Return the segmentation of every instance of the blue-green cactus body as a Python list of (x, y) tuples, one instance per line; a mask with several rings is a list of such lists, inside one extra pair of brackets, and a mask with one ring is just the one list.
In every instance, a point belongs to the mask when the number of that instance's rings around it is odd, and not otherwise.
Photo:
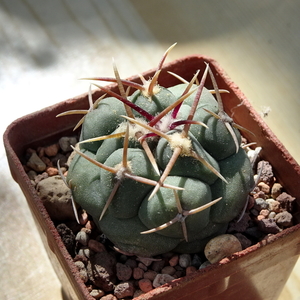
[(211, 207), (211, 219), (213, 222), (220, 223), (228, 222), (236, 217), (236, 212), (242, 210), (244, 205), (243, 201), (238, 201), (238, 199), (244, 199), (248, 197), (249, 192), (254, 186), (254, 182), (252, 174), (249, 170), (251, 170), (251, 164), (244, 150), (240, 148), (238, 153), (234, 154), (223, 160), (219, 161), (219, 164), (222, 174), (228, 182), (227, 184), (219, 179), (211, 186), (213, 197), (218, 197), (222, 196), (222, 201)]
[[(141, 205), (139, 212), (139, 218), (147, 228), (152, 228), (157, 227), (166, 222), (173, 219), (178, 213), (173, 191), (171, 189), (161, 188), (150, 201), (146, 196)], [(211, 191), (209, 185), (199, 180), (193, 178), (178, 176), (169, 176), (165, 182), (176, 186), (184, 187), (184, 190), (178, 192), (181, 204), (183, 210), (190, 210), (209, 203), (212, 199)], [(196, 214), (192, 215), (186, 218), (186, 225), (189, 229), (189, 240), (195, 240), (202, 230), (209, 223), (210, 217), (210, 208)], [(184, 239), (181, 222), (177, 222), (177, 223), (163, 230), (156, 232), (159, 234), (170, 237)]]
[[(232, 137), (229, 133), (224, 123), (220, 119), (216, 119), (214, 116), (210, 115), (204, 119), (205, 123), (208, 127), (208, 129), (203, 127), (199, 130), (198, 140), (207, 151), (209, 153), (218, 160), (221, 160), (232, 155), (236, 152), (236, 146)], [(235, 134), (237, 138), (239, 145), (241, 142), (241, 136), (238, 130), (234, 128)]]
[[(212, 94), (204, 88), (193, 120), (205, 123), (209, 128), (196, 124), (191, 125), (187, 137), (182, 135), (184, 124), (173, 129), (171, 125), (175, 121), (187, 119), (196, 94), (188, 97), (181, 106), (177, 115), (167, 116), (152, 126), (157, 130), (161, 130), (168, 138), (157, 136), (141, 127), (142, 134), (137, 134), (139, 125), (128, 121), (130, 130), (135, 133), (130, 135), (128, 148), (124, 149), (125, 132), (121, 137), (81, 144), (81, 151), (97, 161), (115, 170), (111, 172), (98, 167), (78, 154), (73, 158), (68, 172), (67, 181), (71, 187), (74, 200), (91, 215), (101, 231), (122, 251), (146, 257), (170, 251), (187, 252), (195, 252), (202, 251), (208, 239), (226, 231), (229, 222), (240, 214), (247, 200), (247, 196), (253, 185), (253, 175), (249, 159), (241, 147), (237, 153), (233, 138), (222, 121), (215, 118), (203, 108), (218, 114), (218, 103)], [(111, 97), (101, 101), (96, 109), (86, 115), (81, 135), (81, 141), (87, 139), (124, 131), (126, 126), (120, 125), (127, 121), (122, 116), (126, 114), (123, 102)], [(155, 95), (146, 96), (138, 90), (128, 99), (144, 110), (137, 113), (133, 108), (133, 114), (148, 123), (159, 113), (178, 99), (188, 84), (181, 84), (168, 89), (160, 87)], [(190, 143), (190, 148), (184, 150), (178, 157), (163, 183), (183, 190), (164, 187), (160, 187), (156, 193), (152, 195), (154, 188), (167, 167), (174, 152), (174, 146), (169, 140), (175, 132), (183, 142)], [(159, 170), (159, 175), (138, 139), (145, 134), (150, 134), (146, 139)], [(206, 204), (219, 197), (223, 197), (219, 202), (199, 212), (188, 215), (183, 214)], [(159, 227), (175, 218), (180, 215), (175, 223), (166, 228), (149, 233), (143, 232)], [(140, 182), (126, 176), (126, 174), (138, 176), (152, 180), (152, 184)], [(175, 199), (175, 193), (178, 197), (183, 212), (179, 212)], [(99, 219), (110, 196), (112, 199), (101, 219)], [(212, 167), (203, 164), (193, 153), (205, 160)], [(240, 144), (240, 133), (234, 129)], [(125, 151), (127, 154), (125, 167), (123, 159)], [(226, 182), (217, 175), (218, 171), (225, 178)]]
[[(218, 177), (202, 163), (198, 160), (190, 156), (185, 155), (178, 158), (169, 175), (178, 176), (182, 176), (196, 178), (201, 180), (211, 185)], [(167, 140), (161, 138), (158, 143), (156, 150), (156, 155), (158, 164), (163, 170), (168, 163), (173, 152)], [(213, 167), (219, 172), (219, 167), (217, 161), (210, 155), (206, 152), (198, 141), (190, 134), (189, 138), (191, 141), (192, 148), (197, 154), (203, 158)], [(168, 133), (170, 136), (177, 131), (173, 131)]]
[[(84, 209), (91, 214), (94, 219), (99, 219), (100, 214), (105, 204), (105, 199), (103, 198), (100, 186), (100, 169), (96, 166), (81, 156), (76, 154), (73, 159), (71, 164), (69, 168), (68, 175), (67, 179), (72, 191), (72, 195), (76, 202)], [(81, 151), (86, 155), (87, 155), (91, 158), (95, 158), (95, 154), (85, 149)], [(90, 200), (86, 201), (86, 195), (89, 195), (89, 199)]]
[(99, 223), (99, 226), (109, 239), (113, 242), (115, 246), (123, 252), (131, 254), (136, 254), (143, 257), (149, 257), (163, 253), (171, 251), (179, 244), (181, 240), (177, 238), (168, 237), (160, 235), (153, 233), (147, 235), (139, 233), (148, 229), (141, 221), (137, 216), (132, 218), (124, 219), (115, 218), (111, 213), (107, 213)]
[[(129, 100), (133, 103), (142, 108), (150, 114), (154, 116), (156, 113), (161, 111), (166, 108), (176, 100), (175, 96), (167, 89), (162, 87), (158, 87), (159, 91), (155, 95), (151, 96), (144, 95), (143, 92), (137, 91), (130, 96)], [(135, 112), (135, 115), (138, 117), (142, 116), (139, 113)]]
[[(115, 195), (114, 199), (108, 209), (108, 211), (118, 218), (131, 218), (137, 215), (143, 198), (150, 192), (153, 186), (138, 182), (134, 180), (125, 178), (126, 179), (121, 180), (120, 186)], [(130, 172), (135, 175), (148, 178), (154, 180), (159, 180), (159, 175), (154, 170), (149, 161), (144, 151), (140, 149), (136, 149), (128, 148), (128, 167)], [(107, 200), (114, 186), (115, 175), (105, 170), (101, 169), (100, 179), (101, 177), (100, 188), (102, 193)], [(118, 149), (110, 155), (105, 164), (112, 167), (116, 166), (122, 162), (122, 153), (123, 149)]]
[[(82, 128), (80, 140), (85, 140), (97, 137), (111, 134), (124, 119), (120, 116), (126, 114), (124, 104), (117, 99), (112, 97), (102, 99), (99, 103), (97, 109), (93, 110), (86, 115)], [(97, 141), (95, 142), (85, 143), (82, 147), (83, 149), (87, 149), (95, 153), (99, 147), (102, 143), (102, 141)]]

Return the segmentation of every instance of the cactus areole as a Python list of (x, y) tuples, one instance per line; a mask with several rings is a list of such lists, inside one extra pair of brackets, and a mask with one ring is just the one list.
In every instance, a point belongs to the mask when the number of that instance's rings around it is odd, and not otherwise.
[[(244, 129), (238, 125), (224, 112), (221, 97), (223, 91), (218, 89), (213, 74), (208, 64), (202, 77), (198, 78), (198, 71), (190, 82), (178, 77), (179, 84), (168, 88), (159, 85), (159, 75), (162, 70), (162, 65), (170, 49), (164, 55), (153, 78), (146, 80), (143, 76), (140, 84), (120, 79), (115, 66), (115, 78), (88, 78), (94, 80), (118, 82), (120, 93), (116, 94), (99, 85), (95, 84), (109, 95), (92, 102), (90, 94), (90, 109), (86, 111), (73, 111), (60, 114), (85, 113), (76, 127), (82, 124), (80, 143), (74, 150), (74, 157), (70, 164), (66, 182), (71, 189), (74, 202), (89, 213), (99, 228), (114, 245), (122, 252), (143, 257), (150, 257), (170, 251), (182, 253), (194, 253), (202, 251), (210, 239), (226, 231), (228, 223), (240, 215), (247, 202), (248, 195), (254, 185), (252, 167), (246, 153), (241, 146), (241, 136), (238, 129)], [(204, 88), (206, 76), (210, 76), (214, 90)], [(128, 87), (136, 89), (132, 95), (128, 96), (126, 91)]]

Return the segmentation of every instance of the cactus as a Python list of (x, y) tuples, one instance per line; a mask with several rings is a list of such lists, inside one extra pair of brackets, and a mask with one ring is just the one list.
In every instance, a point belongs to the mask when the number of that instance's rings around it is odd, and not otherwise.
[[(209, 239), (225, 232), (229, 222), (238, 217), (246, 204), (248, 195), (254, 183), (251, 164), (245, 152), (241, 147), (241, 137), (239, 129), (245, 130), (235, 123), (224, 111), (220, 92), (208, 64), (202, 77), (198, 83), (198, 71), (190, 83), (179, 77), (181, 83), (172, 87), (166, 88), (159, 85), (159, 76), (164, 61), (171, 47), (164, 55), (153, 78), (147, 81), (142, 77), (142, 84), (121, 80), (116, 67), (114, 67), (116, 78), (101, 77), (88, 79), (117, 82), (121, 92), (117, 94), (102, 86), (96, 85), (109, 95), (106, 99), (102, 97), (93, 103), (89, 93), (90, 109), (86, 111), (63, 112), (60, 116), (75, 113), (85, 113), (75, 128), (82, 124), (82, 128), (79, 146), (74, 148), (74, 157), (70, 164), (66, 181), (71, 190), (74, 201), (89, 213), (99, 228), (115, 246), (119, 251), (143, 257), (149, 257), (170, 251), (189, 253), (195, 253), (203, 250), (205, 245)], [(210, 91), (204, 87), (205, 81), (208, 74), (213, 82), (214, 90)], [(130, 96), (126, 94), (124, 86), (128, 86), (137, 90)]]

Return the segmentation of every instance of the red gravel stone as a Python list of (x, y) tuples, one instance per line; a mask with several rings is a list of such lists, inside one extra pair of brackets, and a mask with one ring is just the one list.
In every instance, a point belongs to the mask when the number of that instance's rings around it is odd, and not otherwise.
[(197, 272), (197, 268), (193, 266), (188, 266), (186, 269), (186, 275), (188, 275), (195, 272), (196, 270)]
[(52, 167), (48, 167), (46, 170), (46, 171), (49, 176), (53, 176), (58, 175), (58, 171), (57, 168)]
[(127, 265), (121, 263), (117, 263), (116, 266), (116, 274), (119, 280), (124, 281), (125, 281), (129, 280), (132, 274), (132, 269)]
[(145, 272), (144, 275), (144, 279), (148, 279), (152, 281), (153, 281), (157, 274), (158, 273), (152, 270), (149, 270)]
[(143, 270), (140, 268), (134, 268), (133, 271), (133, 278), (137, 280), (142, 279), (144, 275), (144, 270)]
[(145, 293), (146, 293), (152, 290), (153, 289), (152, 282), (148, 279), (142, 279), (138, 281), (139, 285), (139, 288)]
[(175, 266), (177, 265), (179, 260), (179, 256), (177, 255), (176, 255), (172, 256), (172, 257), (169, 261), (170, 266), (174, 267)]
[(47, 156), (51, 157), (57, 155), (57, 154), (59, 150), (59, 146), (58, 144), (54, 144), (49, 146), (48, 146), (44, 148), (44, 151)]

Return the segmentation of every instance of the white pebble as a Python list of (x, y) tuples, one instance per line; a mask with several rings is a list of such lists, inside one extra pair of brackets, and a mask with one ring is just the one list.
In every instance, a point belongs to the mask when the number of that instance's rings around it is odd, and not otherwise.
[(87, 246), (89, 239), (89, 238), (88, 234), (84, 231), (79, 231), (77, 234), (75, 240), (76, 238), (76, 241), (85, 246)]
[(166, 274), (157, 274), (157, 275), (154, 280), (153, 282), (153, 286), (156, 288), (166, 283), (170, 282), (175, 279), (173, 276)]
[(275, 218), (276, 214), (276, 213), (272, 211), (272, 212), (269, 213), (268, 218), (271, 219)]
[(191, 255), (187, 254), (181, 254), (179, 257), (179, 264), (182, 268), (186, 268), (191, 265)]

